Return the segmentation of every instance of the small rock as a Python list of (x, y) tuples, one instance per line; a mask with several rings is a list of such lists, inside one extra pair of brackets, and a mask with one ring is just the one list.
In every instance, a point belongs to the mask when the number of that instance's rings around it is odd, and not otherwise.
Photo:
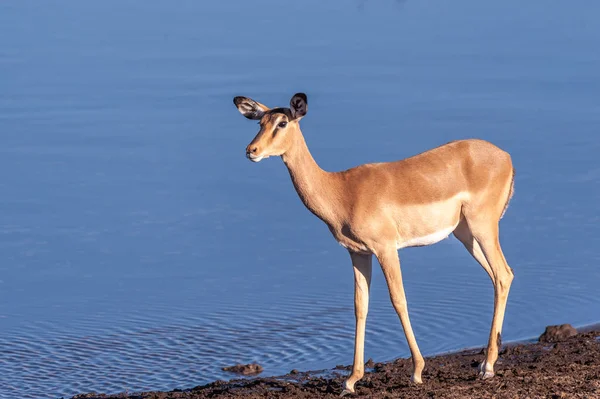
[(223, 367), (222, 370), (225, 371), (247, 375), (258, 374), (263, 371), (263, 367), (255, 363), (251, 363), (253, 364), (248, 364), (244, 365), (240, 364), (234, 365), (236, 366)]
[(365, 367), (369, 368), (373, 368), (375, 364), (372, 358), (369, 358), (367, 362), (365, 363)]
[(290, 371), (290, 374), (297, 374), (300, 372), (296, 369), (294, 369)]
[(574, 327), (569, 324), (561, 324), (563, 325), (547, 326), (544, 333), (539, 337), (539, 342), (546, 342), (548, 343), (564, 341), (571, 337), (577, 335), (577, 331)]

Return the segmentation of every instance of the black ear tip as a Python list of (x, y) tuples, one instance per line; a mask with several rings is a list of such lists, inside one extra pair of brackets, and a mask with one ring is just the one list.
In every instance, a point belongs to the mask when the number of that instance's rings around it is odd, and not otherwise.
[(244, 102), (244, 97), (240, 96), (237, 96), (233, 98), (233, 102), (237, 107), (243, 100)]
[(305, 93), (299, 92), (300, 93), (296, 93), (293, 97), (294, 98), (298, 97), (302, 99), (305, 102), (307, 102), (307, 95)]

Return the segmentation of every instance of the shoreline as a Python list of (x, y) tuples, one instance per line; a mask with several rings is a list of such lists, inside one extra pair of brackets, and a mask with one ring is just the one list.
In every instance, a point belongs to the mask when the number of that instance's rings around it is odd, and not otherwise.
[[(349, 397), (390, 398), (480, 398), (484, 397), (507, 398), (600, 398), (600, 323), (578, 327), (577, 334), (569, 338), (554, 336), (555, 342), (512, 341), (502, 345), (494, 379), (484, 380), (476, 378), (477, 365), (484, 357), (484, 347), (476, 347), (425, 357), (426, 365), (423, 375), (424, 385), (410, 384), (411, 358), (401, 358), (387, 362), (367, 362), (363, 379), (356, 384), (356, 394)], [(189, 399), (224, 398), (337, 398), (341, 392), (342, 383), (348, 374), (351, 366), (338, 366), (332, 369), (314, 370), (269, 377), (234, 378), (228, 381), (219, 380), (189, 389), (182, 390), (111, 394), (85, 393), (75, 395), (71, 399), (153, 399), (182, 398)]]

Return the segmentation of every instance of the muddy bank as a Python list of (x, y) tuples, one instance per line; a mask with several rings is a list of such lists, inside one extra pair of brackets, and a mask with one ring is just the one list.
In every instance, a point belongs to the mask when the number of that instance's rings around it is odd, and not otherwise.
[[(411, 366), (410, 359), (401, 359), (388, 363), (372, 363), (365, 376), (356, 386), (357, 394), (349, 397), (380, 398), (541, 398), (600, 398), (600, 327), (564, 339), (560, 342), (546, 342), (503, 346), (496, 368), (496, 377), (489, 380), (476, 379), (476, 367), (483, 358), (483, 349), (472, 350), (426, 358), (426, 367), (423, 374), (424, 385), (416, 386), (409, 383)], [(341, 385), (348, 371), (345, 367), (323, 372), (302, 372), (275, 377), (235, 380), (227, 382), (220, 381), (183, 391), (137, 393), (112, 395), (87, 394), (77, 395), (74, 399), (112, 398), (131, 399), (155, 399), (178, 398), (192, 399), (211, 398), (337, 398), (341, 390)]]

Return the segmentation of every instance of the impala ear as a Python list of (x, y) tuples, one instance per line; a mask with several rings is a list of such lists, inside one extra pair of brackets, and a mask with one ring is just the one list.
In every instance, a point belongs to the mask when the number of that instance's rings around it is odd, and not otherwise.
[(238, 96), (234, 97), (233, 101), (235, 105), (238, 109), (242, 115), (249, 119), (253, 120), (257, 120), (261, 119), (264, 114), (270, 109), (263, 104), (246, 97)]
[(292, 113), (293, 119), (299, 120), (306, 115), (307, 111), (307, 98), (306, 94), (302, 93), (296, 93), (290, 101), (290, 108)]

